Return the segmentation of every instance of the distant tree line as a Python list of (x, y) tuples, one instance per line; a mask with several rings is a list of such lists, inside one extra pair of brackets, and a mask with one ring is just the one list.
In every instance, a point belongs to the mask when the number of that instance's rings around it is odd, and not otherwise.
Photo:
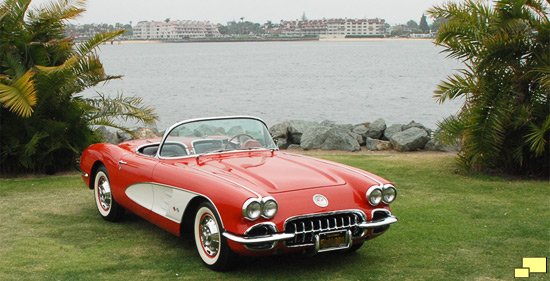
[(218, 25), (218, 31), (223, 35), (262, 35), (266, 33), (265, 29), (263, 28), (261, 24), (248, 21), (241, 21), (239, 22), (233, 21), (227, 23), (227, 25)]
[(69, 36), (77, 39), (82, 38), (90, 38), (98, 34), (108, 32), (112, 32), (116, 31), (125, 30), (126, 32), (118, 38), (127, 38), (132, 37), (133, 33), (133, 28), (131, 24), (125, 24), (117, 23), (114, 25), (102, 23), (100, 24), (85, 24), (81, 25), (67, 24), (65, 28), (65, 32), (66, 36)]

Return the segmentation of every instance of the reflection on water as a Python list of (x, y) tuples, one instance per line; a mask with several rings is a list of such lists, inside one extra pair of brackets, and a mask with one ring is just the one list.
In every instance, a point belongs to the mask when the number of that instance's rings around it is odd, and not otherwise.
[(437, 104), (432, 96), (437, 84), (461, 66), (455, 61), (447, 58), (428, 40), (375, 40), (363, 42), (289, 42), (142, 44), (103, 45), (99, 55), (108, 74), (123, 75), (123, 79), (86, 91), (86, 97), (97, 91), (109, 94), (121, 93), (141, 96), (147, 104), (153, 106), (160, 117), (158, 127), (161, 131), (179, 120), (199, 117), (231, 115), (254, 115), (263, 119), (270, 125), (286, 120), (296, 119), (316, 121), (331, 120), (341, 123), (353, 123), (371, 122), (380, 117), (385, 119), (388, 124), (405, 123), (414, 120), (432, 128), (436, 122), (458, 110), (460, 102)]

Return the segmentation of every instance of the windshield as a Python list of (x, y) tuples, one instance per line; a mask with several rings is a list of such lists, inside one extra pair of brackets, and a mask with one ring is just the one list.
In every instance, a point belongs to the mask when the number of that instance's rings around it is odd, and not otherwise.
[(278, 148), (274, 143), (264, 123), (256, 119), (250, 118), (222, 118), (218, 119), (196, 120), (182, 123), (172, 128), (166, 138), (160, 152), (160, 157), (180, 157), (189, 155), (236, 150), (273, 149)]

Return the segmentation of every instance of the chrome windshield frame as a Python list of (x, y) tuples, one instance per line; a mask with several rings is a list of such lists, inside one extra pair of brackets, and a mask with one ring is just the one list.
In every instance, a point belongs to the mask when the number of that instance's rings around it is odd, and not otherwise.
[[(250, 150), (241, 150), (218, 152), (210, 152), (198, 154), (194, 154), (177, 157), (162, 157), (160, 154), (161, 150), (165, 143), (168, 136), (175, 128), (185, 124), (197, 122), (210, 121), (222, 120), (237, 119), (247, 119), (254, 120), (258, 121), (262, 123), (267, 132), (269, 132), (268, 126), (265, 121), (257, 117), (244, 115), (240, 115), (236, 116), (222, 116), (216, 117), (196, 118), (180, 121), (174, 124), (167, 129), (164, 134), (160, 143), (159, 144), (159, 148), (156, 153), (155, 157), (159, 159), (177, 159), (192, 158), (196, 158), (203, 155), (208, 155), (225, 153), (232, 152), (247, 152)], [(249, 151), (261, 151), (263, 150), (268, 151), (272, 151), (279, 150), (277, 146), (270, 135), (267, 135), (273, 140), (271, 141), (275, 144), (275, 148), (266, 148), (251, 150)]]

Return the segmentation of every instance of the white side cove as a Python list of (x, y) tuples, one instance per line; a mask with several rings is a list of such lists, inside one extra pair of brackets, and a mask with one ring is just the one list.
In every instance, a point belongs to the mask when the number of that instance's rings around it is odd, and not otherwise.
[(135, 184), (128, 187), (125, 192), (130, 199), (139, 205), (160, 215), (178, 223), (181, 223), (184, 211), (191, 200), (198, 195), (192, 192), (179, 189), (167, 186), (151, 183), (138, 183), (140, 184)]

